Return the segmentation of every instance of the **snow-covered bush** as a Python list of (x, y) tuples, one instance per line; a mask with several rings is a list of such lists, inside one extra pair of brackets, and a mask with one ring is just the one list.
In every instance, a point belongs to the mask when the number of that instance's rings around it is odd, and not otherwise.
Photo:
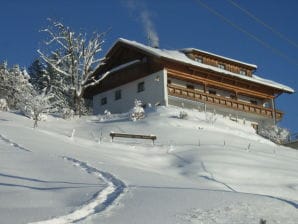
[(9, 110), (8, 105), (6, 99), (0, 99), (0, 110), (3, 111), (8, 111)]
[(39, 114), (38, 120), (39, 119), (41, 121), (46, 121), (48, 118), (48, 114), (44, 113), (43, 113)]
[(103, 115), (99, 115), (99, 120), (102, 121), (108, 121), (112, 119), (113, 117), (113, 116), (109, 110), (105, 110)]
[(74, 111), (72, 109), (68, 108), (63, 108), (61, 114), (63, 119), (69, 119), (73, 117), (74, 115)]
[(135, 99), (134, 106), (134, 107), (130, 110), (129, 115), (130, 120), (134, 121), (143, 119), (145, 116), (145, 112), (142, 106), (142, 102), (139, 100)]
[(42, 93), (39, 93), (35, 90), (33, 89), (29, 92), (24, 92), (20, 99), (20, 101), (17, 105), (17, 108), (26, 116), (34, 120), (34, 128), (38, 126), (38, 121), (46, 119), (46, 115), (56, 102), (51, 102), (51, 98), (54, 96), (50, 93), (46, 93), (45, 89)]
[(46, 121), (47, 119), (47, 114), (46, 109), (44, 106), (46, 105), (42, 105), (36, 102), (40, 100), (38, 100), (33, 103), (31, 102), (28, 104), (27, 105), (23, 104), (19, 104), (19, 109), (22, 114), (27, 117), (34, 120), (34, 128), (38, 126), (38, 121)]
[(107, 110), (105, 110), (104, 113), (104, 120), (110, 120), (111, 118), (111, 112)]
[[(24, 105), (26, 106), (19, 106), (20, 113), (25, 116), (29, 118), (35, 120), (33, 121), (46, 121), (48, 116), (46, 112), (41, 112), (37, 111), (37, 108), (33, 108), (30, 106)], [(34, 126), (37, 126), (37, 122), (36, 123)]]
[(25, 104), (24, 103), (20, 103), (19, 105), (18, 103), (18, 107), (21, 114), (31, 119), (33, 118), (33, 110)]
[(180, 119), (187, 119), (188, 115), (187, 112), (183, 111), (180, 111), (179, 116)]
[(205, 114), (207, 123), (214, 124), (215, 123), (217, 119), (217, 115), (215, 110), (214, 109), (213, 113), (207, 112)]
[(276, 143), (280, 144), (288, 140), (290, 134), (288, 130), (284, 128), (279, 127), (275, 125), (267, 125), (263, 126), (260, 126), (258, 129), (258, 134)]

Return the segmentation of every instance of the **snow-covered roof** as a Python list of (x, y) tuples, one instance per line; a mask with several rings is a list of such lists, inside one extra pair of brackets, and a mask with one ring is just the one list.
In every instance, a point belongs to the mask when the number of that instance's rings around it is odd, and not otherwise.
[[(187, 57), (183, 51), (185, 52), (185, 48), (184, 50), (170, 50), (155, 48), (145, 45), (135, 41), (128, 40), (123, 38), (119, 38), (116, 44), (119, 42), (132, 46), (141, 50), (147, 52), (147, 53), (157, 57), (161, 57), (183, 63), (198, 67), (203, 68), (210, 70), (227, 75), (239, 78), (245, 80), (264, 85), (269, 86), (283, 91), (285, 92), (292, 93), (296, 92), (292, 88), (282, 84), (267, 79), (261, 78), (255, 75), (251, 77), (243, 75), (242, 75), (232, 72), (216, 67), (202, 63), (198, 62)], [(256, 67), (255, 65), (247, 64), (247, 65)], [(236, 61), (238, 62), (236, 63), (242, 63), (243, 65), (243, 62)], [(230, 59), (226, 58), (228, 60), (232, 60), (234, 59)], [(205, 52), (209, 54), (211, 53)], [(220, 57), (222, 56), (217, 56)]]
[(186, 53), (198, 52), (201, 53), (211, 55), (211, 56), (219, 58), (233, 62), (244, 65), (251, 67), (255, 69), (257, 69), (257, 65), (244, 62), (230, 58), (219, 55), (209, 52), (194, 48), (184, 48), (186, 49), (182, 49), (179, 51)]

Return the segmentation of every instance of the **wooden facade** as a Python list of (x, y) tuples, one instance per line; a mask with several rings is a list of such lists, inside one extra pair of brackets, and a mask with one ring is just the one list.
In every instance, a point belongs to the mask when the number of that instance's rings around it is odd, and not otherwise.
[(234, 60), (230, 60), (216, 55), (194, 49), (189, 49), (191, 50), (186, 50), (184, 51), (187, 56), (193, 60), (194, 60), (201, 63), (216, 67), (221, 67), (222, 64), (224, 66), (221, 68), (234, 73), (243, 75), (251, 77), (253, 72), (257, 69), (255, 65), (244, 64), (240, 62)]
[[(184, 88), (179, 87), (174, 85), (168, 84), (168, 93), (170, 96), (174, 96), (183, 98), (191, 100), (203, 102), (209, 104), (219, 105), (223, 107), (231, 108), (235, 110), (243, 111), (248, 113), (252, 113), (256, 114), (270, 118), (273, 118), (273, 114), (274, 112), (272, 108), (266, 108), (262, 106), (249, 103), (247, 103), (232, 99), (224, 97), (198, 91), (190, 89)], [(275, 111), (276, 115), (276, 119), (279, 120), (283, 117), (283, 112), (277, 110)]]
[[(162, 50), (152, 48), (138, 43), (126, 41), (118, 41), (111, 49), (106, 56), (107, 59), (105, 64), (96, 71), (99, 76), (105, 72), (115, 67), (133, 60), (139, 59), (140, 63), (123, 69), (112, 74), (108, 77), (98, 86), (89, 88), (85, 96), (90, 98), (96, 94), (106, 91), (146, 76), (163, 69), (167, 71), (168, 84), (167, 89), (168, 95), (184, 99), (201, 102), (223, 108), (228, 108), (233, 110), (255, 115), (267, 119), (272, 119), (276, 121), (282, 119), (283, 113), (275, 108), (274, 99), (283, 92), (291, 93), (291, 91), (280, 88), (264, 83), (254, 81), (252, 74), (256, 70), (256, 66), (220, 56), (194, 49), (182, 50), (177, 52), (186, 58), (182, 60), (178, 58), (167, 56)], [(172, 84), (171, 80), (178, 80), (183, 84), (178, 86), (174, 81)], [(201, 86), (201, 89), (196, 89), (194, 85)]]

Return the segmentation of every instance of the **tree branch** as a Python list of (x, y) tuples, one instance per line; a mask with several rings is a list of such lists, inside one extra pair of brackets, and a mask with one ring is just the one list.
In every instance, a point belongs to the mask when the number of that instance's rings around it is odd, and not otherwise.
[(69, 77), (72, 75), (64, 71), (59, 68), (54, 64), (53, 63), (49, 58), (47, 58), (38, 48), (37, 52), (39, 53), (43, 60), (44, 60), (54, 68), (57, 72), (62, 74), (68, 77)]

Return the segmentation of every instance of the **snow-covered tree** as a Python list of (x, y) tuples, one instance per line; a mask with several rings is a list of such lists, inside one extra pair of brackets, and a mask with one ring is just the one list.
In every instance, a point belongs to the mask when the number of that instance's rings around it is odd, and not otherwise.
[(258, 128), (258, 134), (259, 134), (264, 137), (269, 139), (274, 142), (280, 144), (288, 140), (290, 133), (287, 129), (279, 127), (275, 125), (263, 125)]
[(7, 100), (3, 98), (0, 98), (0, 111), (8, 111), (9, 110), (7, 102)]
[(18, 107), (23, 114), (28, 117), (34, 120), (34, 127), (35, 129), (38, 125), (38, 121), (40, 121), (41, 120), (43, 115), (48, 113), (50, 109), (56, 105), (54, 104), (59, 102), (53, 102), (51, 99), (54, 97), (52, 93), (46, 91), (46, 87), (44, 89), (41, 93), (36, 90), (33, 89), (31, 93), (27, 92), (22, 95), (22, 100), (18, 103)]
[(8, 84), (9, 76), (9, 72), (7, 66), (7, 62), (5, 61), (0, 64), (0, 94), (1, 98), (6, 99), (6, 101), (8, 100), (7, 97), (8, 94), (7, 93)]
[(32, 86), (29, 82), (30, 77), (29, 76), (25, 69), (21, 70), (19, 66), (20, 65), (16, 65), (11, 68), (8, 68), (7, 63), (5, 62), (0, 65), (0, 90), (1, 98), (6, 99), (9, 108), (13, 109), (17, 109), (17, 105), (21, 100), (22, 95), (28, 92), (32, 92)]
[(130, 110), (129, 115), (130, 120), (134, 121), (143, 119), (145, 116), (145, 112), (142, 106), (142, 102), (139, 100), (135, 99), (134, 103), (134, 107)]
[(178, 118), (179, 117), (181, 119), (187, 119), (188, 117), (188, 115), (186, 111), (180, 111), (179, 114)]
[(212, 125), (216, 122), (217, 118), (216, 110), (214, 110), (213, 113), (205, 111), (205, 114), (206, 122), (212, 124)]
[[(39, 59), (35, 59), (28, 69), (28, 73), (30, 76), (30, 82), (34, 88), (39, 94), (44, 93), (46, 94), (50, 92), (52, 96), (50, 100), (51, 102), (55, 102), (59, 101), (59, 104), (55, 104), (55, 106), (51, 108), (51, 112), (55, 112), (61, 114), (63, 118), (69, 118), (73, 116), (72, 101), (72, 94), (69, 87), (69, 83), (71, 82), (70, 78), (65, 77), (59, 74), (50, 64), (41, 62)], [(53, 55), (50, 57), (54, 58), (57, 57)]]
[(105, 33), (94, 33), (92, 37), (88, 38), (86, 34), (79, 33), (77, 34), (68, 27), (59, 22), (52, 21), (50, 20), (51, 23), (48, 28), (42, 30), (47, 33), (50, 39), (44, 43), (49, 47), (48, 54), (44, 53), (40, 50), (38, 51), (42, 59), (51, 66), (52, 69), (55, 70), (55, 74), (61, 76), (64, 81), (68, 81), (64, 87), (68, 89), (71, 93), (73, 104), (73, 108), (76, 114), (81, 114), (82, 108), (83, 96), (86, 88), (92, 85), (94, 85), (101, 81), (106, 76), (102, 76), (100, 79), (94, 80), (94, 73), (101, 64), (102, 60), (98, 58), (99, 53), (101, 52), (104, 41)]
[(40, 92), (46, 88), (49, 89), (50, 83), (49, 83), (50, 81), (49, 74), (48, 74), (46, 65), (41, 62), (40, 59), (35, 59), (32, 64), (28, 67), (28, 73), (30, 76), (30, 82), (34, 87), (36, 90)]

